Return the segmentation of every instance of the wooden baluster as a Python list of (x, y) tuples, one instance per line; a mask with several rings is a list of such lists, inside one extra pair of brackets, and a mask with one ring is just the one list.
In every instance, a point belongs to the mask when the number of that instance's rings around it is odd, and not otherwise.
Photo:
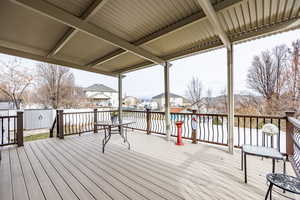
[(94, 133), (98, 133), (97, 126), (96, 124), (98, 121), (97, 109), (94, 109)]
[[(197, 131), (196, 127), (194, 127), (196, 129), (193, 129), (193, 127), (192, 128), (192, 142), (193, 144), (197, 144)], [(192, 110), (192, 114), (193, 112), (192, 117), (192, 118), (195, 117), (196, 119), (195, 120), (197, 120), (196, 111), (198, 110)], [(193, 119), (192, 121), (191, 119), (191, 126), (193, 123)], [(198, 123), (196, 121), (194, 123)]]

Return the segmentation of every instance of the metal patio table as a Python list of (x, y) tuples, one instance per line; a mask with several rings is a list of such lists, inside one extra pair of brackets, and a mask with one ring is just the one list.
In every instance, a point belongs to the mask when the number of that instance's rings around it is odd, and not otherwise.
[(124, 142), (128, 144), (128, 148), (130, 151), (130, 144), (127, 138), (127, 128), (130, 128), (127, 126), (136, 122), (130, 121), (118, 121), (114, 122), (110, 121), (100, 121), (95, 124), (97, 127), (99, 126), (104, 128), (104, 133), (105, 135), (103, 140), (102, 141), (102, 151), (104, 154), (106, 144), (108, 143), (111, 137), (111, 135), (115, 134), (119, 134), (122, 138)]
[(274, 185), (279, 188), (292, 193), (299, 195), (300, 193), (300, 179), (292, 176), (284, 175), (286, 174), (274, 173), (269, 173), (271, 174), (267, 174), (266, 178), (270, 183), (265, 199), (266, 200), (267, 200), (269, 195), (270, 199), (271, 200), (272, 198), (272, 191), (273, 185)]
[(272, 173), (275, 173), (275, 160), (282, 160), (283, 162), (283, 172), (285, 175), (286, 171), (286, 160), (284, 155), (280, 153), (278, 149), (274, 148), (258, 146), (248, 145), (243, 145), (241, 151), (241, 169), (244, 170), (244, 182), (247, 183), (247, 155), (256, 156), (267, 158), (271, 158), (272, 160)]

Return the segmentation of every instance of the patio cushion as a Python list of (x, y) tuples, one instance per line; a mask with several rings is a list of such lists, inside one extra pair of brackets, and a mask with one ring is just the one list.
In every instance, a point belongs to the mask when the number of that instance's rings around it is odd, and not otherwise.
[(266, 157), (280, 159), (284, 159), (284, 156), (277, 150), (279, 149), (274, 148), (258, 146), (248, 145), (243, 145), (242, 148), (243, 152), (249, 154), (261, 156)]

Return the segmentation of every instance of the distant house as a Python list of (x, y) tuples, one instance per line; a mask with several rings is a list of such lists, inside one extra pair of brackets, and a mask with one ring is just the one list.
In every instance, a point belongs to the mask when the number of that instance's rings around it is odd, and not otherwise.
[[(188, 100), (184, 97), (176, 94), (170, 93), (170, 106), (173, 107), (183, 107), (188, 105), (189, 104), (190, 104), (189, 100)], [(156, 102), (158, 104), (158, 108), (161, 110), (163, 110), (165, 105), (165, 94), (163, 93), (156, 96), (152, 97), (152, 101)]]
[(88, 102), (90, 105), (96, 107), (100, 106), (104, 106), (117, 107), (118, 103), (118, 96), (117, 91), (109, 87), (102, 84), (94, 84), (88, 87), (84, 88), (83, 89), (85, 94)]
[(125, 106), (131, 107), (135, 107), (139, 104), (140, 100), (136, 97), (130, 96), (126, 96), (123, 100), (123, 104), (125, 104)]
[(137, 105), (137, 109), (144, 110), (147, 108), (149, 108), (153, 110), (157, 110), (158, 109), (158, 105), (157, 102), (152, 101), (148, 100), (142, 100), (142, 102)]

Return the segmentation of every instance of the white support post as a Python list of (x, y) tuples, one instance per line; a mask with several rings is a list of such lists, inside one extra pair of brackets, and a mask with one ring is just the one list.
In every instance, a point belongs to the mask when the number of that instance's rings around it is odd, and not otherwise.
[(233, 50), (232, 43), (230, 46), (232, 47), (228, 48), (227, 49), (227, 100), (228, 98), (227, 102), (228, 108), (227, 107), (228, 117), (228, 131), (227, 129), (228, 137), (228, 147), (229, 153), (233, 154), (234, 142), (234, 101), (233, 82)]
[(123, 122), (122, 121), (122, 78), (123, 78), (122, 74), (119, 74), (118, 77), (118, 101), (119, 99), (118, 104), (118, 115), (119, 123)]
[(166, 62), (164, 68), (164, 77), (165, 95), (165, 124), (166, 130), (165, 128), (166, 134), (166, 138), (168, 142), (170, 139), (171, 134), (170, 129), (170, 94), (169, 77), (169, 69), (171, 65), (170, 64)]

